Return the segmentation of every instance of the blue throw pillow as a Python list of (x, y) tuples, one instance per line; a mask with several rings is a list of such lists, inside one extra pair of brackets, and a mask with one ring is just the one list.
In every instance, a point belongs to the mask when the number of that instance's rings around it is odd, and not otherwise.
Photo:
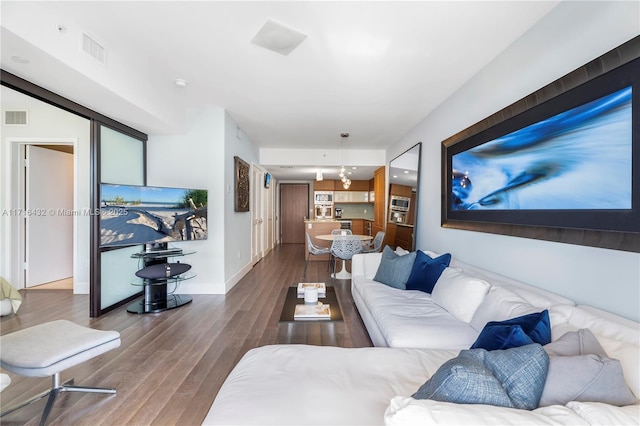
[(412, 270), (412, 267), (416, 257), (416, 252), (412, 252), (408, 254), (401, 256), (395, 253), (389, 246), (385, 246), (382, 253), (381, 262), (374, 278), (375, 281), (400, 289), (405, 289), (407, 281)]
[(438, 279), (446, 267), (450, 266), (451, 254), (447, 253), (436, 258), (432, 258), (421, 251), (417, 251), (416, 256), (411, 273), (406, 284), (406, 290), (419, 290), (427, 293), (431, 293)]
[(483, 404), (530, 410), (537, 408), (543, 391), (548, 370), (549, 357), (540, 344), (532, 344), (506, 350), (488, 351), (481, 349), (464, 350), (455, 358), (445, 362), (427, 382), (420, 387), (412, 397), (418, 399), (431, 399), (439, 401), (467, 404)]
[(551, 342), (551, 330), (548, 309), (541, 312), (526, 315), (503, 321), (492, 321), (487, 323), (470, 349), (482, 348), (491, 351), (491, 350), (506, 349), (536, 343), (545, 345)]

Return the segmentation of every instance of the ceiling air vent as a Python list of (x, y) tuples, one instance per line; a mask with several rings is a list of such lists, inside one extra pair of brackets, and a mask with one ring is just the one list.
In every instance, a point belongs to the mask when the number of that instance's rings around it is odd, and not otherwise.
[(10, 126), (24, 126), (28, 125), (28, 116), (26, 110), (6, 110), (4, 114), (4, 124)]
[(83, 32), (82, 35), (82, 50), (89, 55), (102, 64), (106, 66), (106, 51), (105, 47), (90, 36)]

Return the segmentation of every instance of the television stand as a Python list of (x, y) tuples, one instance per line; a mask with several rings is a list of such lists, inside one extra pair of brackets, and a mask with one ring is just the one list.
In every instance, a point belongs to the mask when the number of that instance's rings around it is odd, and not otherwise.
[(128, 306), (127, 312), (138, 314), (156, 313), (182, 306), (191, 302), (193, 297), (187, 295), (171, 294), (167, 293), (168, 285), (174, 284), (177, 288), (178, 282), (197, 276), (190, 272), (191, 265), (179, 262), (169, 262), (170, 258), (187, 256), (196, 252), (194, 251), (187, 252), (180, 249), (165, 249), (147, 250), (132, 254), (132, 258), (143, 259), (144, 267), (135, 273), (139, 278), (130, 284), (144, 287), (144, 295), (143, 299)]

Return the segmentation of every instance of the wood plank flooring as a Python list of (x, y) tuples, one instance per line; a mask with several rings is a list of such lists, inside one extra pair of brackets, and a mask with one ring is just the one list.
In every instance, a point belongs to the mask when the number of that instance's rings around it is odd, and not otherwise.
[[(127, 313), (124, 306), (98, 318), (89, 318), (88, 296), (72, 294), (63, 290), (22, 291), (24, 302), (18, 314), (2, 317), (0, 325), (3, 334), (56, 319), (65, 319), (97, 329), (120, 331), (122, 346), (61, 373), (62, 382), (72, 377), (77, 385), (117, 388), (117, 395), (62, 393), (57, 399), (49, 419), (49, 425), (200, 425), (225, 378), (242, 356), (250, 349), (269, 344), (286, 343), (356, 347), (371, 346), (371, 342), (353, 303), (350, 291), (350, 281), (338, 280), (331, 284), (326, 262), (309, 262), (306, 281), (323, 281), (335, 287), (345, 322), (322, 324), (314, 323), (290, 324), (278, 322), (284, 301), (286, 288), (300, 281), (304, 265), (304, 244), (284, 244), (260, 261), (227, 295), (193, 295), (193, 302), (180, 308), (156, 314), (139, 315)], [(9, 373), (13, 383), (0, 394), (2, 410), (45, 390), (52, 384), (50, 378), (25, 378)], [(0, 419), (2, 425), (37, 425), (47, 399), (35, 403)]]

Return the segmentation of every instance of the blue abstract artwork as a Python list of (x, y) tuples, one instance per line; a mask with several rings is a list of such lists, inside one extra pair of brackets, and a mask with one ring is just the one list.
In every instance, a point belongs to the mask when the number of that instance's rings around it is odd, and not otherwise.
[(451, 210), (623, 210), (632, 208), (632, 88), (630, 86), (613, 93), (550, 117), (452, 156), (452, 167)]

